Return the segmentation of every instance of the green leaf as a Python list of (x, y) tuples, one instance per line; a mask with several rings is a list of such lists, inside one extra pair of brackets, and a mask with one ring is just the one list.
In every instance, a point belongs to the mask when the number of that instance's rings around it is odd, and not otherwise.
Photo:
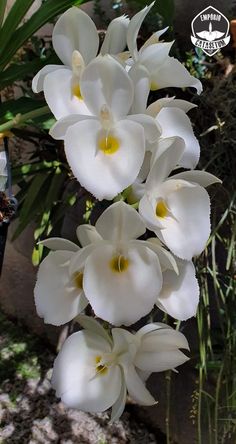
[(12, 239), (15, 240), (24, 229), (35, 217), (40, 211), (42, 209), (42, 205), (45, 199), (46, 194), (48, 189), (48, 181), (49, 177), (48, 173), (40, 173), (35, 176), (32, 180), (27, 192), (26, 196), (21, 207), (19, 215), (19, 224), (14, 234)]
[(36, 58), (32, 61), (24, 63), (19, 64), (13, 63), (6, 69), (0, 74), (0, 89), (2, 89), (18, 80), (24, 80), (27, 75), (31, 76), (39, 71), (44, 66), (48, 64), (61, 64), (60, 60), (58, 59), (56, 55), (50, 55), (49, 57), (42, 59)]
[(0, 47), (3, 48), (7, 47), (8, 42), (10, 41), (14, 32), (17, 28), (21, 21), (24, 17), (26, 13), (34, 2), (34, 0), (16, 0), (12, 6), (6, 18), (3, 26), (0, 32)]
[(43, 245), (39, 244), (34, 247), (32, 255), (32, 262), (34, 266), (38, 266), (40, 263), (42, 259), (43, 255), (43, 249), (44, 249)]
[(31, 180), (28, 183), (24, 184), (24, 185), (17, 193), (15, 197), (16, 197), (18, 204), (18, 210), (16, 216), (17, 217), (19, 216), (20, 210), (24, 201), (26, 197), (29, 186), (30, 186)]
[[(1, 62), (0, 67), (1, 70), (11, 61), (12, 57), (21, 46), (39, 29), (45, 24), (51, 21), (54, 17), (63, 12), (73, 5), (80, 5), (84, 0), (48, 0), (44, 3), (43, 3), (39, 10), (35, 12), (29, 20), (18, 28), (13, 34), (11, 39), (6, 46), (3, 41), (0, 52), (0, 58)], [(21, 2), (23, 0), (16, 0)]]
[(5, 12), (6, 4), (7, 4), (7, 0), (0, 0), (0, 28), (1, 28), (3, 21)]
[(41, 100), (34, 99), (23, 97), (20, 98), (14, 101), (14, 99), (1, 103), (0, 108), (0, 124), (7, 122), (11, 120), (18, 114), (24, 114), (33, 111), (42, 107), (45, 106), (45, 102)]
[(51, 182), (45, 201), (45, 209), (49, 210), (51, 209), (53, 204), (58, 201), (59, 196), (61, 195), (61, 191), (62, 187), (64, 184), (67, 177), (67, 172), (65, 171), (60, 171), (62, 170), (58, 167), (55, 171), (51, 176)]
[[(40, 215), (41, 220), (34, 234), (35, 240), (38, 240), (44, 232), (46, 235), (51, 228), (51, 213), (53, 208), (58, 202), (61, 197), (62, 189), (68, 174), (66, 170), (62, 171), (58, 166), (52, 171), (47, 171), (36, 174), (30, 182), (29, 186), (26, 185), (19, 193), (21, 193), (21, 201), (22, 203), (19, 209), (19, 224), (13, 236), (13, 240), (19, 235), (30, 222)], [(35, 263), (37, 262), (38, 252), (35, 251)]]
[(49, 223), (50, 215), (50, 211), (44, 211), (43, 214), (40, 224), (38, 227), (34, 232), (34, 238), (36, 242), (44, 232), (46, 229)]
[(49, 171), (56, 168), (60, 166), (62, 164), (58, 161), (53, 161), (49, 162), (45, 161), (41, 161), (39, 162), (35, 162), (21, 165), (13, 168), (12, 171), (12, 178), (14, 183), (16, 183), (22, 179), (22, 178), (33, 175), (36, 173), (41, 172), (47, 170)]

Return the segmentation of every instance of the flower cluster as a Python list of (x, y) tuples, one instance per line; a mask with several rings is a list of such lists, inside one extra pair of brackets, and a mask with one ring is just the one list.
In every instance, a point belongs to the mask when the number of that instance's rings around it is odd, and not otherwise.
[[(125, 15), (115, 19), (109, 25), (100, 51), (98, 31), (90, 17), (74, 6), (60, 17), (53, 31), (53, 47), (64, 65), (47, 65), (33, 79), (33, 91), (43, 91), (49, 107), (57, 120), (50, 132), (53, 138), (64, 140), (66, 157), (74, 175), (82, 185), (99, 200), (115, 200), (101, 215), (94, 226), (86, 224), (77, 227), (78, 245), (66, 239), (51, 238), (41, 242), (51, 251), (40, 265), (35, 290), (35, 301), (38, 314), (48, 323), (60, 325), (76, 319), (84, 329), (67, 338), (55, 362), (52, 383), (57, 393), (68, 406), (92, 412), (101, 412), (112, 406), (112, 420), (117, 419), (123, 412), (127, 393), (140, 404), (149, 405), (156, 403), (144, 384), (150, 373), (173, 369), (188, 359), (180, 349), (189, 349), (184, 335), (164, 324), (156, 323), (147, 324), (135, 333), (119, 327), (129, 326), (150, 313), (155, 306), (176, 319), (185, 320), (196, 314), (199, 298), (199, 288), (192, 259), (203, 251), (210, 233), (210, 202), (206, 187), (220, 180), (205, 171), (194, 170), (199, 160), (200, 148), (186, 113), (195, 105), (172, 97), (164, 97), (147, 106), (149, 91), (169, 87), (194, 87), (199, 94), (202, 88), (200, 81), (193, 77), (180, 62), (169, 54), (173, 42), (158, 41), (166, 29), (154, 33), (138, 51), (136, 42), (141, 24), (153, 4), (138, 12), (130, 21)], [(111, 328), (105, 330), (98, 321), (81, 313), (90, 305), (96, 317), (111, 324)]]

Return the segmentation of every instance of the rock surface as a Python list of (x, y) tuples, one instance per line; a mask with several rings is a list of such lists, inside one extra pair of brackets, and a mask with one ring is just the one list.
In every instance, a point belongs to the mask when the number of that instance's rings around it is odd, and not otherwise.
[(109, 424), (109, 417), (108, 413), (92, 415), (79, 411), (68, 409), (60, 403), (50, 385), (51, 369), (55, 355), (40, 340), (26, 333), (24, 329), (17, 327), (0, 315), (1, 326), (0, 331), (0, 420), (1, 425), (0, 436), (0, 442), (6, 444), (47, 444), (51, 443), (72, 444), (164, 444), (143, 423), (137, 420), (127, 410), (120, 420), (113, 424)]

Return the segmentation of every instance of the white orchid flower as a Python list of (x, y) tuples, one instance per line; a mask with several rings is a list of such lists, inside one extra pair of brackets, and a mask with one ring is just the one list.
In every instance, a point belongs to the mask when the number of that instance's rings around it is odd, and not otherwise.
[[(149, 244), (145, 241), (135, 240), (146, 232), (145, 226), (139, 214), (131, 207), (123, 202), (117, 202), (108, 207), (100, 217), (94, 227), (85, 224), (78, 227), (77, 235), (84, 249), (93, 248), (84, 263), (83, 286), (84, 292), (96, 315), (114, 325), (130, 325), (151, 311), (162, 288), (162, 278), (161, 263), (168, 263), (169, 268), (176, 268), (175, 261), (170, 253), (166, 252), (161, 246)], [(81, 257), (84, 261), (82, 250), (76, 254), (71, 262), (70, 272), (73, 276), (81, 266)]]
[[(41, 69), (34, 78), (32, 84), (33, 91), (37, 93), (43, 91), (49, 107), (57, 120), (71, 114), (81, 114), (90, 115), (90, 112), (83, 100), (80, 89), (80, 82), (81, 76), (86, 65), (97, 56), (99, 44), (99, 36), (95, 24), (87, 14), (77, 7), (72, 7), (61, 15), (54, 28), (52, 36), (52, 41), (54, 50), (64, 65), (48, 65)], [(101, 50), (101, 54), (109, 53), (116, 54), (123, 50), (126, 45), (126, 35), (129, 19), (124, 15), (113, 20), (108, 27), (107, 32)]]
[(94, 117), (72, 115), (61, 120), (54, 125), (50, 133), (55, 138), (63, 138), (65, 142), (65, 150), (68, 162), (75, 176), (84, 187), (100, 200), (105, 199), (112, 199), (130, 185), (136, 178), (143, 162), (145, 151), (145, 139), (154, 142), (158, 137), (160, 133), (157, 125), (152, 117), (140, 114), (127, 116), (133, 100), (133, 86), (130, 78), (121, 64), (109, 55), (99, 56), (90, 63), (85, 69), (82, 76), (80, 86), (84, 100)]
[[(171, 172), (179, 163), (185, 148), (184, 141), (179, 138), (169, 138), (169, 147), (160, 154), (157, 154), (145, 185), (145, 193), (139, 204), (139, 212), (145, 221), (147, 228), (155, 232), (158, 238), (177, 256), (182, 259), (189, 260), (194, 256), (199, 255), (204, 249), (210, 233), (210, 200), (208, 194), (204, 188), (213, 183), (221, 181), (216, 177), (204, 171), (189, 171), (181, 173), (168, 177)], [(168, 139), (163, 139), (166, 145)]]
[(83, 288), (83, 264), (81, 261), (81, 267), (71, 276), (69, 272), (69, 265), (73, 256), (80, 248), (75, 244), (68, 240), (60, 238), (51, 238), (41, 242), (43, 245), (52, 250), (41, 263), (38, 270), (37, 279), (34, 291), (35, 303), (38, 315), (43, 318), (45, 323), (49, 323), (53, 325), (61, 325), (66, 323), (75, 318), (89, 304), (84, 295)]
[[(129, 73), (134, 83), (134, 100), (132, 112), (144, 112), (146, 105), (148, 96), (150, 89), (155, 90), (168, 87), (194, 87), (200, 95), (202, 89), (202, 85), (200, 81), (194, 77), (190, 75), (186, 68), (176, 59), (168, 55), (173, 42), (159, 42), (160, 33), (151, 37), (138, 52), (136, 39), (143, 21), (154, 4), (154, 2), (134, 15), (130, 21), (127, 33), (127, 43), (131, 58), (127, 60), (128, 66), (131, 66)], [(161, 33), (166, 32), (165, 28)]]
[(146, 406), (156, 404), (155, 400), (146, 388), (138, 372), (143, 371), (147, 372), (162, 371), (169, 369), (173, 369), (189, 360), (179, 349), (189, 349), (188, 343), (183, 334), (172, 329), (164, 324), (149, 324), (134, 334), (120, 328), (112, 328), (112, 337), (94, 320), (85, 316), (79, 316), (78, 320), (85, 329), (71, 335), (65, 342), (54, 364), (52, 383), (58, 397), (69, 407), (92, 413), (105, 411), (112, 406), (111, 421), (117, 420), (124, 411), (127, 395), (127, 391), (134, 401)]
[[(186, 113), (191, 109), (197, 106), (187, 101), (175, 99), (174, 97), (171, 98), (162, 98), (153, 103), (147, 108), (146, 113), (155, 118), (157, 123), (161, 130), (161, 138), (180, 137), (185, 141), (185, 149), (182, 157), (179, 163), (179, 166), (192, 169), (195, 168), (199, 160), (200, 154), (200, 146), (198, 141), (194, 134), (190, 120)], [(153, 152), (158, 148), (158, 142), (153, 144), (149, 147)]]
[(1, 151), (0, 154), (0, 191), (4, 191), (6, 186), (7, 178), (7, 162), (6, 155), (5, 151)]

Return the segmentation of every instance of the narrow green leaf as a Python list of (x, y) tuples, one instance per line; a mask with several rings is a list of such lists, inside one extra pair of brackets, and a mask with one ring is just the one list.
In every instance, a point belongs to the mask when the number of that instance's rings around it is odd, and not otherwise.
[(54, 54), (44, 59), (36, 58), (32, 61), (24, 63), (19, 64), (13, 63), (6, 69), (0, 74), (0, 89), (2, 89), (9, 85), (11, 85), (16, 81), (20, 80), (24, 80), (26, 76), (30, 75), (32, 77), (36, 73), (44, 66), (48, 64), (61, 64), (60, 60)]
[(58, 167), (55, 171), (50, 177), (51, 177), (51, 182), (45, 201), (45, 209), (50, 210), (52, 207), (54, 202), (56, 202), (60, 196), (62, 187), (65, 181), (67, 176), (67, 172), (63, 171)]
[(40, 263), (42, 259), (43, 253), (43, 249), (44, 249), (43, 245), (41, 245), (39, 244), (34, 247), (32, 255), (32, 262), (34, 266), (38, 266)]
[(24, 114), (38, 109), (44, 106), (45, 102), (41, 100), (34, 99), (23, 97), (20, 98), (14, 101), (14, 99), (1, 103), (0, 108), (0, 124), (7, 122), (11, 120), (18, 114)]
[[(20, 214), (20, 219), (24, 219), (30, 211), (30, 209), (33, 203), (37, 198), (40, 192), (42, 186), (47, 179), (49, 174), (45, 173), (40, 173), (35, 176), (28, 190), (27, 196), (26, 198)], [(45, 195), (44, 194), (43, 199), (45, 199)]]
[(13, 168), (12, 171), (12, 176), (14, 183), (26, 176), (30, 176), (36, 173), (41, 172), (47, 170), (52, 170), (60, 166), (62, 164), (58, 161), (53, 161), (49, 162), (45, 161), (41, 161), (39, 162), (35, 162), (21, 165)]
[(18, 182), (18, 187), (19, 185), (20, 189), (17, 193), (15, 197), (16, 197), (18, 204), (18, 209), (17, 216), (19, 215), (20, 207), (21, 207), (23, 202), (25, 199), (28, 192), (28, 189), (32, 181), (32, 179), (30, 179), (30, 180), (26, 182), (25, 180)]
[(34, 13), (30, 19), (16, 30), (12, 36), (11, 40), (7, 46), (3, 43), (0, 52), (0, 61), (1, 59), (0, 69), (4, 69), (5, 66), (11, 61), (12, 57), (21, 46), (40, 28), (45, 24), (51, 21), (54, 17), (63, 12), (73, 5), (80, 5), (84, 0), (48, 0), (44, 3), (43, 3), (39, 10)]
[(0, 28), (1, 28), (3, 21), (5, 13), (6, 3), (7, 5), (7, 0), (0, 0)]
[(6, 18), (3, 26), (0, 32), (0, 47), (2, 48), (6, 48), (8, 43), (11, 39), (14, 32), (17, 28), (20, 23), (31, 6), (33, 4), (34, 0), (16, 0), (12, 6)]
[(49, 175), (44, 173), (35, 176), (31, 182), (21, 208), (19, 211), (19, 223), (17, 228), (13, 235), (12, 240), (15, 240), (21, 233), (25, 229), (28, 224), (34, 220), (38, 214), (42, 213), (45, 196), (47, 192), (49, 184)]
[(43, 214), (40, 224), (36, 230), (34, 232), (34, 237), (35, 241), (38, 241), (39, 239), (46, 230), (49, 223), (50, 215), (50, 211), (44, 211)]

